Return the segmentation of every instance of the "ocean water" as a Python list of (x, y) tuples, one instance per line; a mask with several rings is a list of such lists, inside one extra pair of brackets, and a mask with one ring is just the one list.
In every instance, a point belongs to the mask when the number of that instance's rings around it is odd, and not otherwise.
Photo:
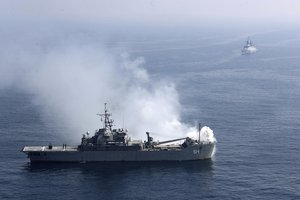
[(258, 49), (258, 53), (247, 56), (241, 56), (240, 51), (245, 39), (243, 35), (221, 36), (217, 35), (185, 37), (184, 35), (171, 38), (160, 38), (132, 40), (119, 44), (106, 44), (115, 47), (126, 46), (132, 56), (143, 56), (146, 61), (145, 67), (152, 78), (169, 80), (175, 84), (179, 94), (182, 111), (182, 120), (187, 123), (198, 121), (212, 128), (218, 141), (216, 156), (211, 160), (190, 162), (160, 163), (69, 164), (30, 164), (24, 154), (19, 151), (23, 146), (31, 144), (46, 144), (50, 141), (59, 140), (57, 132), (64, 132), (63, 128), (50, 119), (43, 118), (39, 106), (32, 103), (33, 96), (15, 87), (7, 87), (0, 90), (0, 131), (1, 135), (0, 146), (0, 199), (300, 199), (300, 157), (299, 152), (300, 134), (300, 37), (295, 33), (270, 32), (253, 35), (253, 39)]

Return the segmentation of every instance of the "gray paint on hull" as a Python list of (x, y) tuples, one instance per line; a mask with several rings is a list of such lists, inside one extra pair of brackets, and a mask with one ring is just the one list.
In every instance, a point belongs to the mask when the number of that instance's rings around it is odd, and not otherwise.
[(207, 159), (211, 158), (213, 152), (215, 147), (215, 143), (210, 143), (206, 144), (196, 144), (180, 150), (163, 150), (155, 151), (151, 150), (131, 151), (52, 151), (42, 151), (38, 152), (40, 155), (35, 154), (31, 155), (29, 151), (29, 157), (32, 162), (95, 162), (128, 161), (175, 161), (196, 160)]

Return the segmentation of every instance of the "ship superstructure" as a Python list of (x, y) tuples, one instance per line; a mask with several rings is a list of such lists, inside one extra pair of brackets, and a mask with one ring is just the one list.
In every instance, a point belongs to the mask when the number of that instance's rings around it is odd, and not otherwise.
[[(100, 114), (103, 124), (103, 128), (98, 129), (92, 137), (90, 137), (88, 132), (82, 135), (81, 144), (77, 146), (69, 146), (65, 144), (58, 146), (49, 145), (45, 146), (25, 146), (21, 151), (27, 154), (31, 161), (32, 162), (90, 162), (113, 161), (179, 161), (190, 160), (209, 159), (213, 156), (216, 143), (216, 141), (200, 141), (200, 136), (198, 140), (187, 137), (180, 138), (159, 142), (154, 142), (149, 132), (146, 132), (147, 140), (143, 142), (139, 140), (131, 140), (127, 135), (128, 130), (123, 128), (117, 129), (113, 129), (113, 122), (105, 104), (104, 114)], [(169, 144), (178, 141), (184, 141), (180, 144)]]

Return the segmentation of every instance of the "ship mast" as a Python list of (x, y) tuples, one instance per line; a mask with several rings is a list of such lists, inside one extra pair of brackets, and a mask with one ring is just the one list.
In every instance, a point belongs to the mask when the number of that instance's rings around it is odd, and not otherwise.
[(101, 120), (102, 122), (102, 117), (104, 117), (104, 127), (102, 127), (106, 130), (110, 130), (111, 132), (112, 128), (113, 120), (112, 121), (109, 117), (112, 115), (108, 112), (106, 105), (108, 104), (106, 103), (104, 103), (104, 114), (96, 114), (100, 116), (101, 116)]

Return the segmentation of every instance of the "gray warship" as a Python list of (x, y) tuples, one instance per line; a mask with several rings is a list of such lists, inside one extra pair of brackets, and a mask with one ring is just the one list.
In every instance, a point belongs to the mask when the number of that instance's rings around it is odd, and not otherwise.
[[(155, 143), (149, 132), (146, 132), (147, 140), (143, 142), (138, 140), (131, 140), (127, 135), (127, 129), (113, 129), (113, 121), (105, 103), (104, 110), (104, 114), (99, 114), (103, 120), (103, 128), (96, 130), (94, 136), (90, 137), (88, 132), (82, 135), (81, 144), (76, 146), (69, 146), (65, 144), (58, 146), (51, 145), (43, 146), (25, 146), (21, 151), (28, 155), (31, 162), (75, 162), (79, 163), (94, 162), (128, 161), (181, 161), (209, 159), (213, 156), (216, 143), (216, 141), (200, 141), (200, 124), (199, 127), (199, 139), (195, 140), (189, 137), (174, 139), (160, 142), (158, 141)], [(171, 144), (177, 141), (182, 143), (175, 144)]]
[(255, 53), (257, 50), (257, 48), (252, 44), (254, 43), (250, 40), (249, 36), (246, 42), (246, 46), (245, 44), (242, 50), (242, 55), (247, 55)]

